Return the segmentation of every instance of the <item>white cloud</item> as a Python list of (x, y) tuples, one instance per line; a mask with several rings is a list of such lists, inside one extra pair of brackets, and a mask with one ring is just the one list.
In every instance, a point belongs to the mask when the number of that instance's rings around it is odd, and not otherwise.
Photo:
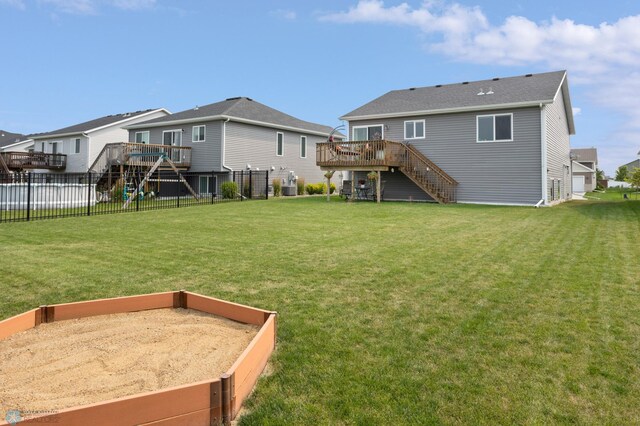
[(279, 10), (274, 10), (270, 12), (271, 15), (279, 18), (292, 21), (297, 19), (297, 15), (295, 11), (290, 10), (278, 9)]
[(137, 10), (153, 8), (156, 4), (156, 0), (112, 0), (111, 2), (115, 7), (126, 10)]
[(24, 0), (0, 0), (0, 5), (7, 5), (16, 8), (20, 10), (25, 10), (26, 6)]
[[(97, 14), (101, 6), (109, 6), (124, 10), (136, 10), (149, 9), (155, 7), (157, 0), (37, 0), (40, 5), (49, 5), (57, 12), (82, 15), (90, 15)], [(24, 8), (25, 5), (23, 0), (0, 0), (4, 2), (20, 2)]]
[[(596, 26), (581, 24), (568, 19), (561, 20), (554, 17), (547, 21), (535, 22), (523, 16), (510, 16), (497, 25), (490, 23), (481, 8), (439, 1), (427, 1), (415, 9), (406, 3), (387, 7), (382, 0), (360, 0), (357, 4), (344, 11), (320, 15), (319, 20), (347, 24), (371, 23), (414, 27), (427, 36), (429, 51), (447, 56), (456, 61), (469, 63), (511, 66), (540, 66), (550, 69), (568, 69), (570, 83), (589, 86), (589, 97), (594, 104), (613, 110), (623, 118), (618, 135), (612, 135), (604, 149), (601, 158), (606, 158), (606, 152), (610, 145), (612, 153), (627, 150), (632, 152), (640, 147), (640, 90), (640, 31), (640, 15), (624, 17), (612, 23), (604, 22)], [(623, 158), (610, 158), (611, 166)]]
[(88, 15), (97, 13), (96, 1), (91, 0), (39, 0), (39, 4), (52, 5), (56, 10), (64, 13)]

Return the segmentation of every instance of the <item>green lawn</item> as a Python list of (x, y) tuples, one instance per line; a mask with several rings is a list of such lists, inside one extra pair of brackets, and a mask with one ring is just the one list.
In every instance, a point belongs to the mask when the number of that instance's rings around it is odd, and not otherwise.
[(95, 217), (85, 217), (0, 225), (0, 316), (6, 317), (43, 304), (180, 289), (184, 289), (279, 312), (278, 345), (269, 369), (250, 401), (240, 424), (514, 424), (576, 423), (589, 424), (636, 424), (640, 422), (640, 200), (573, 202), (551, 208), (532, 208), (394, 203), (348, 203), (311, 196), (303, 199), (279, 199)]

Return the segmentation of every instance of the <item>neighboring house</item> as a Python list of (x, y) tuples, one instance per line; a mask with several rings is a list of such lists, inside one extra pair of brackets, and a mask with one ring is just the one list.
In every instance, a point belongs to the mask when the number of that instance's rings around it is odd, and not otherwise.
[(572, 167), (573, 192), (590, 192), (596, 189), (597, 182), (596, 179), (596, 173), (598, 162), (596, 148), (577, 148), (575, 149), (571, 149)]
[(9, 131), (0, 130), (0, 150), (3, 150), (5, 146), (11, 145), (20, 141), (26, 138), (23, 134), (8, 132)]
[[(571, 181), (570, 136), (575, 130), (566, 71), (537, 74), (391, 91), (340, 118), (348, 122), (351, 141), (340, 146), (351, 149), (352, 157), (328, 155), (318, 163), (326, 170), (336, 169), (360, 171), (356, 179), (361, 180), (366, 170), (380, 171), (384, 187), (384, 199), (519, 205), (553, 204), (571, 198)], [(361, 153), (369, 147), (374, 147), (374, 153), (367, 157)], [(323, 156), (325, 148), (323, 144), (319, 149)], [(360, 141), (374, 141), (364, 144)]]
[(13, 133), (1, 130), (0, 131), (0, 152), (28, 152), (33, 146), (33, 141), (30, 136), (17, 133)]
[(629, 173), (633, 173), (634, 169), (639, 168), (640, 168), (640, 150), (637, 155), (638, 155), (639, 158), (635, 160), (623, 165), (624, 166), (626, 166)]
[[(128, 131), (121, 128), (124, 126), (151, 119), (163, 117), (171, 114), (165, 108), (164, 108), (111, 115), (66, 127), (55, 131), (31, 135), (34, 142), (34, 155), (41, 153), (50, 154), (54, 156), (66, 156), (64, 169), (58, 166), (57, 170), (68, 173), (83, 173), (87, 171), (107, 143), (126, 142), (128, 138)], [(61, 163), (57, 159), (56, 164)]]
[(159, 118), (126, 126), (129, 131), (128, 142), (188, 147), (191, 151), (190, 172), (225, 173), (250, 170), (269, 170), (270, 177), (282, 178), (285, 185), (292, 184), (296, 177), (304, 178), (307, 183), (323, 181), (323, 173), (316, 164), (316, 143), (326, 141), (333, 128), (301, 120), (245, 97), (235, 97), (219, 102), (194, 108)]

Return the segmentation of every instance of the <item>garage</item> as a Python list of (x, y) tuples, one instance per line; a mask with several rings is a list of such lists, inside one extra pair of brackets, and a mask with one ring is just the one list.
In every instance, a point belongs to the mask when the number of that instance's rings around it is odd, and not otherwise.
[(573, 192), (585, 192), (585, 176), (577, 175), (573, 175), (572, 179), (573, 185)]

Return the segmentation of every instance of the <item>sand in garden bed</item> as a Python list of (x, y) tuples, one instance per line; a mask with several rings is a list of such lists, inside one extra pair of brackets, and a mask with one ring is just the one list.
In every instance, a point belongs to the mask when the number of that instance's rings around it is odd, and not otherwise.
[(0, 341), (0, 412), (16, 409), (28, 411), (48, 411), (104, 401), (110, 399), (216, 378), (229, 369), (257, 333), (259, 327), (235, 322), (227, 319), (188, 309), (158, 309), (147, 311), (99, 316), (44, 324)]

